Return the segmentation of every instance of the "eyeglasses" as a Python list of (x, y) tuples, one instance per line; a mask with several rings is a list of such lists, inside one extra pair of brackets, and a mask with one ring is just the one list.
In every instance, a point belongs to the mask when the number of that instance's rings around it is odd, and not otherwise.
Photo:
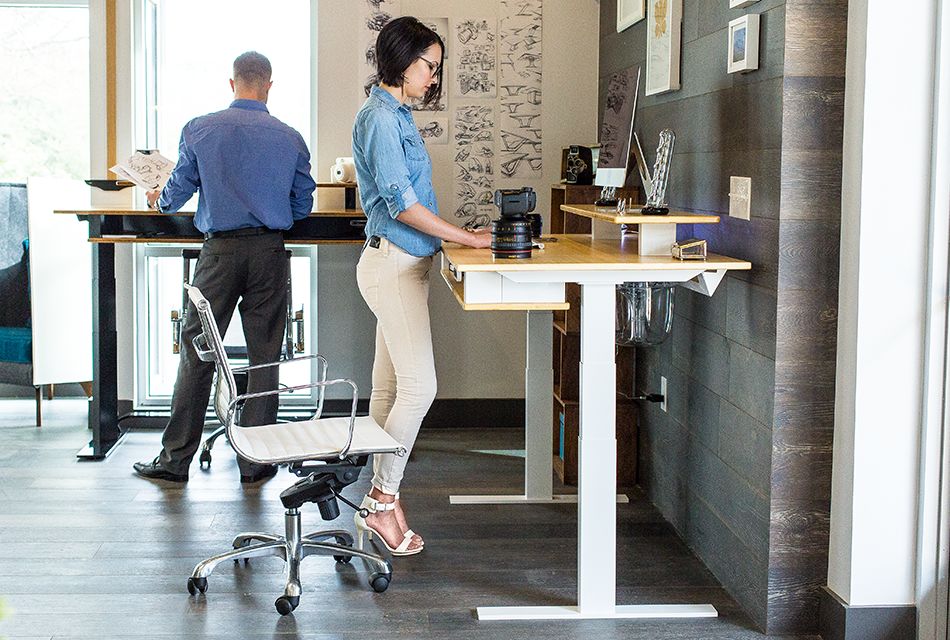
[(421, 56), (417, 59), (419, 59), (426, 63), (429, 69), (431, 76), (436, 76), (441, 68), (441, 63), (431, 61)]

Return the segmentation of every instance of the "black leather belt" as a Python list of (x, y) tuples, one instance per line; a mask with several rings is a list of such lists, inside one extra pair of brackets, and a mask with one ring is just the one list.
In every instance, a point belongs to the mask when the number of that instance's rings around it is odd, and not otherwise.
[(379, 236), (373, 236), (369, 237), (368, 246), (379, 249), (381, 239)]
[(216, 238), (229, 238), (253, 236), (275, 233), (283, 233), (279, 230), (276, 230), (265, 227), (249, 227), (238, 229), (205, 233), (203, 238), (206, 240)]

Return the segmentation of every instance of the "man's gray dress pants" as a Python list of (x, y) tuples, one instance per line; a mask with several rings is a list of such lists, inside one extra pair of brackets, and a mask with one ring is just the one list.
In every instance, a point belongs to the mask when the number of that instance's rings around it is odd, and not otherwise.
[[(224, 337), (236, 306), (240, 312), (250, 365), (278, 361), (284, 336), (287, 299), (286, 292), (289, 266), (281, 232), (269, 232), (235, 237), (214, 237), (205, 241), (201, 250), (192, 284), (198, 288), (210, 303), (220, 334)], [(199, 361), (192, 343), (193, 338), (202, 332), (196, 308), (190, 302), (181, 338), (181, 355), (171, 406), (171, 415), (163, 436), (163, 449), (160, 456), (160, 464), (171, 473), (186, 475), (193, 457), (201, 444), (206, 411), (208, 407), (214, 371), (214, 363)], [(279, 400), (274, 396), (249, 400), (242, 409), (240, 424), (250, 426), (275, 423)], [(277, 389), (279, 377), (278, 367), (249, 372), (247, 393)], [(251, 475), (263, 467), (238, 457), (241, 475)]]

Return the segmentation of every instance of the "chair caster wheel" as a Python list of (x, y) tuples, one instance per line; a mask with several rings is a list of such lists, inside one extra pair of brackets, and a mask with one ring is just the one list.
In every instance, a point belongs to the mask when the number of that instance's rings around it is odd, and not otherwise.
[(337, 563), (342, 564), (347, 564), (351, 562), (353, 556), (343, 555), (334, 555), (333, 557)]
[(210, 451), (206, 450), (202, 450), (199, 456), (199, 468), (206, 466), (210, 469), (211, 461), (212, 457)]
[(297, 607), (299, 603), (299, 596), (291, 597), (286, 595), (278, 598), (275, 602), (275, 607), (280, 615), (286, 615), (294, 611)]
[(391, 580), (391, 574), (379, 573), (374, 573), (370, 576), (369, 583), (373, 590), (378, 593), (386, 592)]
[(206, 592), (208, 587), (207, 578), (199, 577), (200, 578), (190, 577), (188, 579), (187, 586), (188, 592), (192, 595), (196, 595), (200, 592), (202, 594)]

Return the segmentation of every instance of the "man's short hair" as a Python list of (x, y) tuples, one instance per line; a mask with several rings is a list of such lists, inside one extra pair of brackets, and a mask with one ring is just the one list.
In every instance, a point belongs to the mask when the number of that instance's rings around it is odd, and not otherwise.
[(272, 73), (272, 68), (268, 59), (263, 55), (254, 51), (249, 51), (240, 55), (234, 60), (233, 67), (233, 80), (260, 87), (264, 87), (270, 82)]

